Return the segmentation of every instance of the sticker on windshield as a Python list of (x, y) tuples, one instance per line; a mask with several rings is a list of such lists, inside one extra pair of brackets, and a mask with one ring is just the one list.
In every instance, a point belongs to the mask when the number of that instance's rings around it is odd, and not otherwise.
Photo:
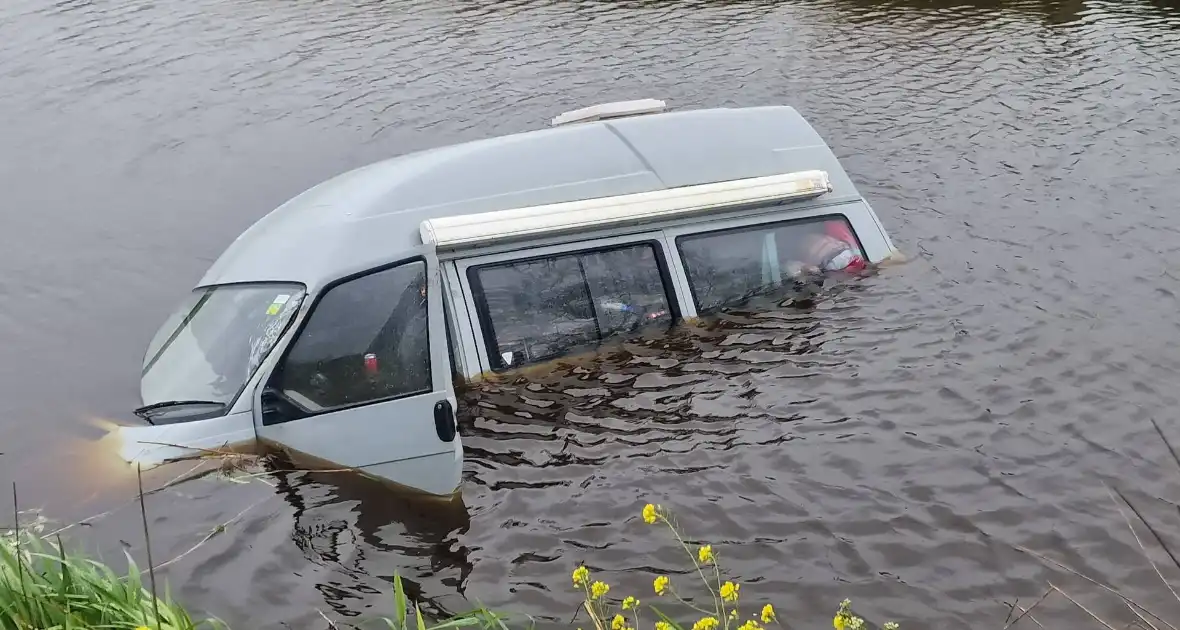
[(266, 313), (271, 316), (276, 315), (279, 313), (282, 307), (290, 298), (290, 294), (282, 294), (277, 296), (267, 309)]

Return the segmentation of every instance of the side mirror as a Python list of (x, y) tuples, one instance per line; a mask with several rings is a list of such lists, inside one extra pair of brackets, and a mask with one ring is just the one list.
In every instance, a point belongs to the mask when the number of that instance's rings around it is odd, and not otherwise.
[(282, 397), (277, 391), (271, 387), (267, 386), (262, 391), (260, 395), (260, 412), (264, 426), (278, 424), (283, 411)]
[(263, 426), (269, 426), (303, 418), (311, 414), (310, 410), (280, 390), (267, 385), (260, 394), (260, 399), (262, 422)]

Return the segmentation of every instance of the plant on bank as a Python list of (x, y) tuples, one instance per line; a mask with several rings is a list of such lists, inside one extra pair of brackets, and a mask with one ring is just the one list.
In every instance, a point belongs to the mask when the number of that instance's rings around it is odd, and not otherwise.
[[(24, 531), (10, 534), (0, 533), (0, 630), (58, 629), (165, 630), (196, 630), (203, 627), (226, 628), (221, 622), (211, 619), (196, 621), (166, 593), (161, 599), (143, 585), (142, 573), (128, 555), (128, 573), (123, 577), (99, 562), (67, 553), (61, 545)], [(688, 556), (708, 595), (706, 603), (698, 604), (683, 597), (667, 575), (657, 576), (652, 584), (656, 596), (682, 604), (700, 615), (690, 626), (679, 623), (654, 606), (647, 606), (655, 615), (654, 630), (768, 630), (767, 626), (780, 624), (771, 603), (742, 614), (742, 584), (726, 579), (711, 544), (690, 548), (664, 508), (649, 504), (643, 509), (643, 518), (648, 524), (662, 523), (668, 527)], [(617, 601), (609, 596), (610, 585), (593, 579), (585, 565), (573, 570), (573, 582), (584, 594), (583, 606), (596, 630), (638, 630), (641, 626), (641, 602), (632, 595)], [(480, 628), (484, 630), (508, 630), (504, 617), (483, 608), (437, 623), (429, 622), (416, 604), (413, 617), (408, 619), (409, 607), (401, 578), (394, 574), (394, 589), (397, 617), (385, 620), (390, 630), (450, 630), (456, 628)], [(866, 622), (852, 614), (850, 601), (843, 601), (833, 621), (834, 630), (862, 630)], [(897, 630), (897, 624), (887, 622), (882, 630)]]
[[(657, 619), (654, 625), (655, 630), (731, 630), (763, 630), (771, 624), (780, 625), (773, 604), (767, 604), (743, 615), (741, 584), (724, 578), (717, 555), (709, 543), (698, 547), (694, 550), (684, 539), (679, 528), (675, 525), (668, 510), (659, 505), (647, 504), (641, 513), (646, 524), (662, 524), (666, 526), (686, 553), (707, 593), (700, 604), (685, 599), (666, 575), (657, 576), (652, 583), (655, 596), (677, 602), (700, 615), (690, 626), (679, 623), (654, 606), (648, 606)], [(580, 564), (572, 573), (573, 585), (584, 593), (583, 607), (596, 630), (636, 630), (642, 627), (640, 614), (641, 601), (630, 594), (620, 601), (609, 598), (610, 584), (592, 579), (589, 569)], [(834, 630), (862, 630), (865, 620), (852, 614), (850, 601), (846, 599), (841, 603), (833, 620)], [(898, 624), (891, 622), (883, 625), (883, 630), (898, 630)]]
[(396, 617), (392, 619), (387, 618), (383, 620), (390, 630), (450, 630), (454, 628), (479, 627), (485, 630), (508, 630), (502, 616), (482, 607), (470, 612), (454, 616), (448, 620), (438, 623), (428, 623), (419, 606), (415, 602), (414, 607), (415, 614), (412, 625), (407, 617), (408, 607), (408, 601), (400, 575), (396, 571), (393, 577)]
[(143, 584), (140, 572), (130, 558), (127, 576), (117, 575), (112, 569), (98, 562), (67, 554), (59, 542), (54, 544), (22, 531), (8, 534), (0, 533), (0, 630), (62, 629), (191, 630), (202, 627), (222, 627), (214, 620), (195, 622), (186, 611), (166, 594), (162, 599), (155, 597)]

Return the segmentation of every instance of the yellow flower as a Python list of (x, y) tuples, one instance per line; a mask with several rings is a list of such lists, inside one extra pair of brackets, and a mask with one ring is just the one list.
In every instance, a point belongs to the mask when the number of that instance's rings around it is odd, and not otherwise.
[(761, 619), (762, 623), (772, 623), (775, 619), (775, 612), (773, 606), (770, 604), (766, 604), (761, 611)]
[(745, 622), (741, 627), (740, 625), (739, 630), (762, 630), (757, 621), (752, 619)]
[(657, 520), (659, 515), (658, 506), (649, 503), (643, 508), (642, 515), (645, 522), (649, 524), (654, 524)]
[(658, 576), (653, 583), (654, 590), (657, 595), (663, 595), (668, 589), (670, 585), (668, 576)]
[(665, 621), (658, 621), (655, 625), (655, 630), (673, 630), (671, 625)]
[(573, 584), (579, 587), (583, 587), (588, 584), (590, 575), (588, 569), (584, 566), (580, 566), (574, 570), (572, 574)]
[(699, 561), (704, 564), (709, 564), (715, 560), (711, 545), (705, 545), (699, 548), (698, 555)]
[(864, 620), (858, 617), (842, 614), (837, 614), (833, 621), (833, 627), (837, 630), (861, 630), (864, 624)]
[(600, 581), (596, 581), (591, 586), (591, 599), (595, 600), (605, 595), (610, 589), (609, 585)]
[(861, 630), (864, 625), (864, 620), (851, 614), (851, 601), (847, 598), (841, 602), (835, 618), (833, 620), (833, 627), (837, 630)]
[(719, 621), (714, 617), (704, 617), (697, 621), (694, 625), (692, 630), (715, 630), (719, 625)]
[(635, 597), (631, 596), (627, 596), (622, 602), (622, 606), (623, 610), (627, 610), (637, 608), (639, 601)]
[(739, 617), (739, 613), (737, 609), (736, 608), (731, 611), (729, 615), (729, 619), (736, 622)]
[(736, 602), (739, 596), (738, 593), (741, 585), (727, 581), (720, 587), (720, 594), (723, 600), (730, 602)]
[(623, 630), (625, 626), (625, 618), (621, 615), (617, 615), (612, 619), (611, 626), (612, 630)]

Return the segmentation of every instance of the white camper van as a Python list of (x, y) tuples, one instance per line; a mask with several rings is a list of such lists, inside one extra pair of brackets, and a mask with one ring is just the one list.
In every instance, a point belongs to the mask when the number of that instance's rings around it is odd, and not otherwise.
[(855, 270), (890, 257), (894, 249), (881, 223), (820, 136), (793, 108), (782, 106), (666, 112), (661, 100), (604, 104), (561, 115), (546, 129), (432, 149), (365, 166), (322, 183), (273, 210), (233, 242), (149, 343), (143, 365), (139, 416), (149, 425), (121, 428), (122, 454), (127, 460), (156, 463), (206, 449), (260, 440), (430, 494), (451, 495), (460, 486), (463, 450), (455, 419), (454, 374), (469, 379), (557, 359), (654, 326), (663, 327), (829, 271)]

